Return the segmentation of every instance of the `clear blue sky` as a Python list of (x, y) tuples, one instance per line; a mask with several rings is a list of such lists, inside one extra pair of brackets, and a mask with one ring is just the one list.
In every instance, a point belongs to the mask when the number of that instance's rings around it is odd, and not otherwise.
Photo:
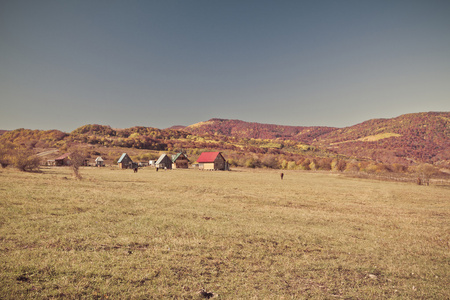
[(316, 125), (345, 127), (373, 118), (388, 118), (407, 113), (450, 110), (450, 1), (422, 0), (262, 1), (164, 0), (120, 1), (0, 0), (0, 129), (58, 129), (69, 132), (85, 124), (110, 125), (115, 128), (124, 128), (138, 125), (165, 128), (174, 125), (189, 125), (215, 117), (274, 124), (307, 126)]

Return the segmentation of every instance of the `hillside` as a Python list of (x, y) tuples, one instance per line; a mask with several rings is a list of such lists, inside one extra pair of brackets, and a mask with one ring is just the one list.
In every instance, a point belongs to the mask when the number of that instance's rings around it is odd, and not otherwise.
[(430, 112), (426, 113), (407, 114), (391, 119), (375, 119), (344, 128), (322, 127), (318, 126), (312, 127), (288, 126), (243, 122), (239, 120), (213, 119), (188, 126), (184, 130), (197, 135), (222, 135), (230, 137), (292, 141), (313, 145), (318, 148), (326, 149), (335, 153), (347, 156), (387, 163), (396, 163), (409, 164), (419, 162), (441, 163), (450, 160), (450, 112)]
[(335, 130), (319, 137), (317, 141), (312, 143), (318, 147), (323, 147), (341, 154), (374, 160), (388, 163), (427, 162), (437, 163), (450, 160), (450, 112), (431, 112), (427, 113), (406, 114), (392, 119), (374, 119), (352, 126)]
[[(423, 163), (432, 163), (439, 166), (450, 166), (450, 112), (430, 112), (404, 115), (390, 119), (372, 119), (350, 127), (339, 128), (316, 126), (307, 127), (254, 123), (237, 120), (219, 119), (215, 118), (188, 126), (175, 126), (165, 129), (138, 126), (125, 129), (114, 129), (109, 126), (93, 124), (85, 125), (69, 133), (53, 130), (46, 131), (23, 129), (8, 131), (0, 136), (0, 146), (9, 144), (32, 149), (37, 152), (51, 148), (63, 151), (80, 146), (89, 148), (93, 155), (103, 155), (112, 163), (118, 154), (136, 148), (142, 157), (158, 157), (160, 151), (175, 153), (182, 150), (189, 154), (193, 162), (202, 151), (224, 151), (232, 165), (249, 167), (294, 168), (307, 169), (311, 168), (328, 170), (337, 164), (337, 160), (348, 162), (363, 161), (367, 164), (399, 164), (407, 166)], [(345, 163), (337, 169), (342, 170), (350, 164)], [(366, 168), (359, 163), (358, 168)]]
[(312, 142), (318, 137), (322, 135), (338, 129), (333, 127), (313, 126), (309, 127), (297, 126), (290, 126), (249, 122), (238, 120), (219, 119), (215, 118), (208, 121), (198, 123), (185, 127), (184, 130), (194, 134), (203, 135), (212, 135), (216, 134), (241, 138), (291, 140), (309, 144)]

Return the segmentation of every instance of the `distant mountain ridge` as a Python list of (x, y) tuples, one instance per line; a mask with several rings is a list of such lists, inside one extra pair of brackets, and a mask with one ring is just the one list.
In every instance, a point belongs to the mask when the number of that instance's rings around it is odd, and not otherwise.
[[(211, 149), (231, 151), (242, 153), (263, 155), (267, 154), (296, 155), (317, 155), (360, 159), (384, 163), (409, 165), (414, 163), (427, 162), (437, 164), (450, 165), (450, 112), (426, 112), (407, 114), (388, 119), (374, 119), (343, 128), (320, 126), (291, 126), (250, 122), (232, 119), (215, 118), (187, 126), (176, 125), (166, 129), (138, 126), (125, 129), (115, 129), (105, 125), (90, 124), (82, 126), (69, 133), (53, 130), (44, 131), (38, 130), (19, 129), (11, 131), (0, 131), (0, 143), (8, 142), (18, 145), (39, 148), (60, 147), (73, 143), (93, 145), (101, 145), (105, 147), (121, 147), (162, 151), (177, 151), (177, 149)], [(304, 151), (314, 151), (308, 154)]]
[(442, 160), (450, 160), (450, 112), (426, 112), (407, 114), (388, 119), (373, 119), (351, 126), (343, 128), (316, 126), (288, 126), (269, 124), (253, 123), (237, 120), (219, 119), (215, 118), (185, 127), (183, 130), (197, 135), (212, 135), (217, 134), (242, 138), (290, 140), (308, 144), (327, 149), (338, 154), (342, 154), (348, 156), (393, 163), (397, 162), (402, 163), (419, 160), (423, 161), (436, 162)]
[(182, 130), (184, 130), (194, 134), (218, 134), (242, 138), (267, 139), (293, 140), (305, 143), (310, 143), (320, 136), (338, 129), (334, 127), (316, 126), (293, 126), (248, 122), (232, 119), (224, 119), (214, 118), (204, 122), (197, 123), (186, 127)]
[(321, 136), (314, 144), (320, 147), (324, 147), (330, 150), (347, 155), (368, 158), (374, 160), (393, 162), (397, 160), (403, 160), (410, 161), (417, 160), (433, 162), (450, 159), (450, 112), (429, 112), (425, 113), (406, 114), (390, 119), (377, 119), (369, 120), (353, 126), (338, 129)]

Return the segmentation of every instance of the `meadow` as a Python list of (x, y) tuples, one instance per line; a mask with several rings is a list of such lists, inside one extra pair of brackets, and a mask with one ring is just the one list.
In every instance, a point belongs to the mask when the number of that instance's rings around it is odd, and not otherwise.
[(286, 171), (284, 180), (280, 180), (279, 171), (238, 169), (229, 172), (189, 170), (156, 171), (152, 168), (145, 168), (136, 173), (115, 168), (81, 168), (82, 181), (74, 179), (69, 168), (45, 168), (39, 173), (26, 173), (7, 168), (0, 171), (0, 299), (202, 299), (201, 289), (213, 293), (215, 298), (230, 299), (450, 299), (450, 186), (421, 186), (410, 183), (389, 182), (345, 177), (337, 174), (296, 171)]

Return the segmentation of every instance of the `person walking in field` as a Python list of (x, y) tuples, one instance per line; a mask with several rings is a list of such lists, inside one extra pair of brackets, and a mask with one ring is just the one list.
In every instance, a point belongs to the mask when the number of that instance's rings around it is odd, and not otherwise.
[(283, 180), (284, 174), (285, 173), (280, 173), (281, 180)]

